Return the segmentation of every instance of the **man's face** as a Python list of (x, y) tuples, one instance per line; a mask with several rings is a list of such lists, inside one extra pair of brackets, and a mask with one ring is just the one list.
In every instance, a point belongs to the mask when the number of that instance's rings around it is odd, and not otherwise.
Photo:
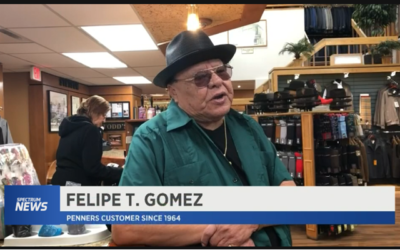
[(216, 121), (220, 119), (226, 114), (228, 113), (231, 107), (233, 96), (233, 90), (229, 72), (231, 72), (231, 68), (226, 68), (224, 64), (219, 60), (209, 60), (195, 65), (179, 73), (175, 76), (176, 82), (168, 86), (169, 91), (171, 95), (181, 108), (190, 116), (199, 121), (208, 122)]

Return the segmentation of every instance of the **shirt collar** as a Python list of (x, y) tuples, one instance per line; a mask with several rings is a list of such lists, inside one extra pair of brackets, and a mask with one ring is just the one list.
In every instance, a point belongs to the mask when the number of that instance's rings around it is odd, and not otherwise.
[(376, 150), (381, 146), (380, 143), (381, 143), (379, 139), (378, 141), (376, 137), (374, 140), (375, 140), (375, 143), (373, 144), (371, 139), (367, 139), (366, 142), (367, 146), (374, 150)]
[(192, 120), (177, 104), (174, 100), (171, 100), (166, 112), (167, 112), (167, 132), (185, 126), (186, 124)]
[[(181, 109), (173, 99), (170, 102), (166, 111), (167, 113), (167, 132), (171, 131), (172, 130), (177, 129), (186, 125), (191, 121), (193, 121), (193, 119), (187, 115), (187, 113)], [(235, 118), (233, 117), (239, 118), (243, 118), (243, 116), (236, 111), (232, 109), (228, 112), (228, 117), (231, 118)]]

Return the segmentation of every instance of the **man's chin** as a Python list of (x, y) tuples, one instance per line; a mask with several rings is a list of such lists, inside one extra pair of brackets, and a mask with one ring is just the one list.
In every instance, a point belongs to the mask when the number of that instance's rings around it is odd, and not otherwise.
[(217, 107), (213, 107), (212, 106), (211, 111), (214, 116), (224, 116), (230, 111), (231, 105), (229, 103), (225, 103), (227, 104), (216, 106)]

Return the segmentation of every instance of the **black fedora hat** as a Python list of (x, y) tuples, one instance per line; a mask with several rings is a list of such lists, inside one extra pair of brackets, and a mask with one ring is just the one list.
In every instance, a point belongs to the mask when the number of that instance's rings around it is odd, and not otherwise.
[(200, 30), (195, 31), (184, 31), (174, 37), (167, 47), (166, 52), (167, 67), (157, 74), (153, 81), (154, 85), (165, 88), (176, 74), (185, 69), (198, 63), (214, 59), (220, 59), (225, 64), (229, 62), (233, 57), (236, 51), (236, 46), (229, 44), (219, 45), (215, 46), (207, 34)]

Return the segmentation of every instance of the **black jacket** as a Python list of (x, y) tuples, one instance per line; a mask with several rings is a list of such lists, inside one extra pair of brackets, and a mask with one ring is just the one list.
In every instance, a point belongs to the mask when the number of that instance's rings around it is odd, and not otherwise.
[(100, 185), (101, 181), (105, 181), (114, 183), (118, 183), (122, 173), (122, 169), (104, 166), (101, 162), (102, 154), (102, 140), (99, 128), (94, 125), (88, 117), (75, 115), (63, 120), (59, 128), (60, 140), (56, 155), (57, 167), (51, 183), (55, 185), (65, 186), (67, 181), (81, 184), (83, 186), (95, 186)]

